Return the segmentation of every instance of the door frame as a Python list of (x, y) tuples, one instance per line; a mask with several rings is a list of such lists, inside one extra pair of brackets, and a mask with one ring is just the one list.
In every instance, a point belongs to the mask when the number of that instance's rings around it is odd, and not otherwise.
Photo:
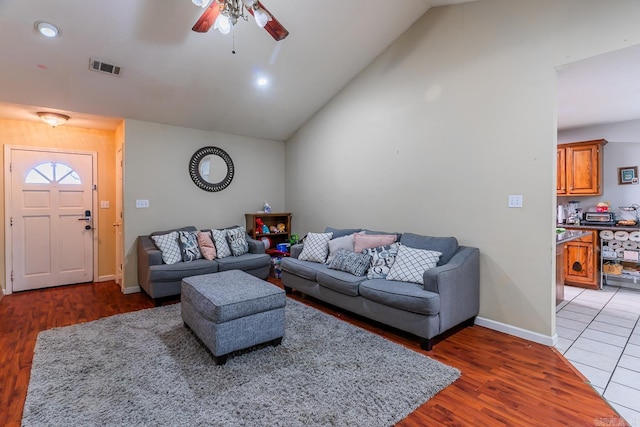
[(10, 171), (10, 164), (11, 154), (13, 150), (27, 151), (39, 151), (60, 153), (67, 154), (75, 154), (90, 155), (92, 159), (92, 192), (93, 232), (93, 282), (98, 281), (98, 268), (99, 214), (97, 196), (98, 165), (97, 160), (98, 153), (95, 151), (90, 151), (58, 148), (12, 145), (5, 145), (4, 156), (4, 192), (5, 222), (4, 226), (5, 248), (5, 278), (6, 288), (3, 293), (6, 295), (13, 293), (13, 282), (11, 279), (11, 273), (13, 268), (12, 245), (12, 229), (11, 224), (12, 202), (12, 183)]

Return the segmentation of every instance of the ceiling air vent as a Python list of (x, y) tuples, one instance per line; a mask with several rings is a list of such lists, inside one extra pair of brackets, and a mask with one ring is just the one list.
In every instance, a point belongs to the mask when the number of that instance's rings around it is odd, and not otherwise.
[(121, 72), (121, 67), (101, 61), (96, 59), (90, 58), (90, 62), (89, 69), (93, 71), (101, 72), (112, 75), (116, 76), (120, 76)]

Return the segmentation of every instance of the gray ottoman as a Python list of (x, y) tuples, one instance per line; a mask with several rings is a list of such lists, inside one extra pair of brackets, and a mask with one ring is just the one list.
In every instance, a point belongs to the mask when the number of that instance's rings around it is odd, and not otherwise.
[(224, 364), (230, 353), (264, 343), (279, 345), (284, 334), (284, 308), (286, 304), (286, 298), (284, 290), (272, 284), (239, 270), (221, 272), (183, 278), (181, 285), (181, 314), (184, 322), (212, 353), (216, 364)]

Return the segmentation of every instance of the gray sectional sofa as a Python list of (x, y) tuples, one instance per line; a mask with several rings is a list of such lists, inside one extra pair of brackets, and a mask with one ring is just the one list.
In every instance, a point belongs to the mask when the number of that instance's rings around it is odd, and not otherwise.
[[(406, 233), (399, 235), (398, 242), (411, 248), (433, 250), (443, 253), (437, 265), (423, 273), (423, 284), (383, 279), (372, 279), (329, 268), (326, 264), (297, 259), (303, 249), (303, 244), (291, 246), (291, 256), (282, 260), (282, 282), (287, 292), (294, 290), (378, 322), (419, 336), (422, 349), (432, 350), (433, 338), (460, 324), (473, 324), (479, 310), (479, 250), (473, 247), (459, 246), (455, 237), (432, 237)], [(325, 232), (333, 232), (333, 239), (363, 230), (357, 229), (338, 229), (327, 227)], [(382, 233), (365, 230), (368, 235)]]
[(269, 276), (271, 265), (271, 257), (265, 253), (264, 244), (260, 241), (252, 239), (248, 234), (246, 238), (249, 246), (249, 252), (239, 256), (230, 256), (211, 260), (199, 259), (188, 262), (178, 262), (174, 264), (164, 264), (162, 257), (162, 253), (150, 236), (167, 234), (173, 231), (198, 231), (193, 225), (176, 229), (156, 232), (146, 235), (138, 236), (137, 243), (138, 281), (139, 285), (154, 301), (158, 305), (160, 299), (173, 296), (180, 295), (182, 278), (231, 270), (241, 270), (261, 279), (265, 279)]

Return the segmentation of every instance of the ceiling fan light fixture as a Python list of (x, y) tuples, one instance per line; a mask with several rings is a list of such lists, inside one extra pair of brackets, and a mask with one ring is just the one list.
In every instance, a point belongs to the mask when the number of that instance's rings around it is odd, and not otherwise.
[(220, 14), (216, 19), (215, 23), (214, 24), (214, 28), (218, 30), (220, 33), (224, 34), (228, 34), (233, 26), (233, 25), (229, 17), (223, 14)]
[(257, 5), (257, 0), (243, 0), (243, 2), (245, 6), (247, 9), (250, 8), (254, 7), (254, 5)]
[(256, 7), (254, 10), (254, 17), (256, 22), (259, 27), (264, 28), (268, 22), (268, 21), (272, 20), (272, 18), (264, 9), (260, 7)]
[(192, 0), (192, 3), (197, 6), (204, 8), (205, 8), (210, 4), (211, 0)]
[(37, 112), (37, 114), (42, 121), (47, 124), (55, 128), (55, 127), (63, 124), (67, 122), (70, 118), (69, 116), (63, 114), (50, 112)]

